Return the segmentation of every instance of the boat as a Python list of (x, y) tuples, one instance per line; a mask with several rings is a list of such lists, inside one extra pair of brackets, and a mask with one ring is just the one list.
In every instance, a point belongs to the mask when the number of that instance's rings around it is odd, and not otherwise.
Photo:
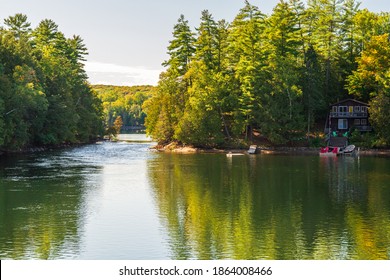
[(356, 149), (355, 145), (349, 145), (345, 147), (334, 147), (330, 146), (322, 147), (320, 151), (320, 156), (328, 156), (333, 157), (343, 155), (355, 155), (356, 153)]
[(322, 147), (320, 151), (320, 156), (335, 157), (340, 153), (340, 148), (338, 147), (325, 146), (327, 147)]
[(355, 155), (357, 150), (356, 149), (355, 145), (349, 145), (344, 148), (342, 150), (341, 148), (340, 155)]
[(257, 145), (252, 145), (249, 147), (248, 154), (256, 154), (258, 150), (258, 149)]

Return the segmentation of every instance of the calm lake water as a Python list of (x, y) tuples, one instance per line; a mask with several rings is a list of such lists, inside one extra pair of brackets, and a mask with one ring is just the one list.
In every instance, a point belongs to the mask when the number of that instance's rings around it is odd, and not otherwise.
[(321, 158), (317, 156), (289, 156), (259, 155), (228, 158), (222, 154), (177, 155), (156, 153), (148, 150), (150, 143), (106, 143), (38, 154), (0, 157), (0, 259), (200, 259), (390, 259), (390, 159), (369, 157), (351, 158)]

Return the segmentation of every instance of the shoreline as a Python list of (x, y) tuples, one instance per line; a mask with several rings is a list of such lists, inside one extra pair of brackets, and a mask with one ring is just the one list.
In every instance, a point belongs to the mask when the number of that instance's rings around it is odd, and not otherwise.
[(99, 141), (94, 141), (96, 142), (80, 143), (67, 143), (55, 145), (32, 146), (25, 148), (17, 150), (0, 150), (0, 156), (14, 155), (23, 154), (36, 154), (48, 151), (58, 150), (79, 147), (91, 144), (95, 144)]
[[(182, 154), (196, 154), (200, 153), (207, 154), (220, 154), (237, 153), (242, 154), (249, 155), (248, 149), (232, 148), (209, 148), (211, 149), (203, 148), (198, 148), (191, 146), (182, 146), (172, 143), (164, 146), (160, 145), (153, 146), (148, 149), (163, 153)], [(278, 155), (318, 155), (321, 148), (305, 147), (258, 147), (259, 151), (255, 154)], [(359, 156), (371, 156), (390, 157), (390, 149), (376, 149), (360, 148), (359, 152)]]
[[(240, 148), (197, 148), (193, 146), (178, 145), (177, 143), (171, 143), (167, 145), (155, 145), (148, 148), (151, 150), (160, 153), (185, 154), (230, 154), (228, 153), (249, 155), (248, 149)], [(255, 154), (276, 155), (318, 155), (320, 148), (300, 146), (302, 147), (280, 147), (258, 146), (258, 150)], [(14, 151), (4, 150), (0, 150), (0, 156), (5, 156), (15, 154), (27, 154), (32, 153), (32, 154), (55, 150), (79, 147), (90, 144), (97, 144), (102, 140), (97, 140), (97, 141), (85, 143), (78, 143), (54, 145), (30, 147), (25, 149)], [(390, 149), (378, 149), (360, 148), (359, 152), (359, 156), (367, 156), (390, 157)], [(149, 143), (147, 142), (141, 141), (138, 143)], [(129, 142), (127, 141), (119, 141), (122, 142)]]

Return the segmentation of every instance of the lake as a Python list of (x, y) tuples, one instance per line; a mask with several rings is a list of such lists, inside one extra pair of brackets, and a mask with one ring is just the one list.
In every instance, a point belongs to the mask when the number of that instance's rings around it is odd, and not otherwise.
[(390, 159), (375, 157), (320, 158), (319, 156), (251, 155), (229, 158), (222, 154), (164, 154), (149, 150), (151, 143), (141, 141), (136, 143), (106, 142), (79, 147), (33, 154), (0, 156), (0, 259), (78, 259), (101, 260), (194, 259), (269, 259), (273, 260), (314, 259), (390, 259)]

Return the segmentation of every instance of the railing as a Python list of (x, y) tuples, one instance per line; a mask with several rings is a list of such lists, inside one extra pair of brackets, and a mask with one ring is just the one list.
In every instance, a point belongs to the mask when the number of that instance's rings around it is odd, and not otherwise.
[(331, 111), (330, 116), (334, 118), (335, 117), (355, 118), (364, 118), (368, 117), (368, 114), (364, 112), (332, 112)]

